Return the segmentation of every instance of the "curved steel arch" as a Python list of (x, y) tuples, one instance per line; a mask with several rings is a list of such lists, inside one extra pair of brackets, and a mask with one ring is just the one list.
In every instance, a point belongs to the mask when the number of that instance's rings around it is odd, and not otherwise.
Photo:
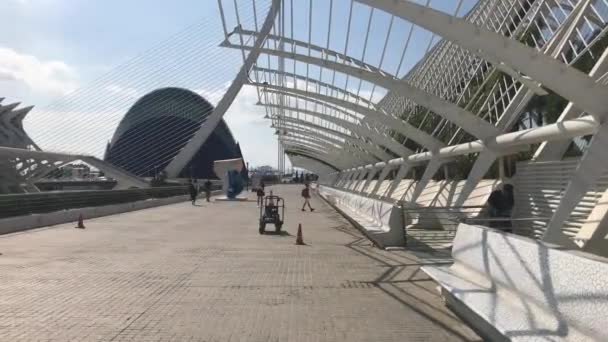
[(164, 169), (169, 177), (176, 177), (182, 169), (186, 166), (207, 139), (218, 124), (235, 99), (245, 83), (249, 71), (257, 61), (260, 54), (260, 50), (263, 46), (266, 37), (270, 32), (274, 26), (276, 17), (280, 11), (281, 5), (281, 0), (272, 0), (268, 13), (260, 29), (260, 36), (253, 44), (253, 51), (243, 58), (244, 62), (233, 81), (228, 88), (225, 94), (217, 104), (214, 110), (208, 117), (205, 122), (201, 127), (173, 159)]
[(289, 142), (293, 144), (298, 144), (315, 149), (326, 154), (331, 154), (333, 158), (344, 162), (344, 164), (353, 165), (362, 162), (362, 160), (350, 159), (348, 157), (356, 157), (349, 155), (345, 155), (343, 149), (333, 146), (329, 143), (317, 140), (314, 140), (309, 137), (305, 137), (295, 136), (280, 136), (278, 141), (285, 142)]
[(286, 128), (289, 134), (293, 134), (294, 132), (299, 135), (305, 137), (311, 136), (321, 140), (326, 141), (341, 148), (358, 157), (359, 161), (363, 161), (368, 163), (376, 160), (364, 154), (364, 151), (358, 151), (352, 148), (348, 145), (341, 141), (328, 137), (319, 134), (313, 131), (294, 126), (287, 126)]
[(286, 151), (296, 151), (311, 157), (313, 157), (324, 162), (326, 164), (331, 166), (337, 171), (344, 169), (345, 167), (339, 163), (336, 163), (336, 160), (331, 156), (326, 153), (317, 150), (304, 147), (300, 145), (296, 145), (288, 143), (283, 143), (285, 147)]
[[(283, 36), (272, 34), (265, 36), (269, 39), (275, 40), (284, 44), (286, 43), (315, 51), (324, 56), (331, 56), (356, 65), (361, 68), (380, 72), (380, 69), (372, 65), (360, 60), (341, 53), (330, 49), (324, 48), (314, 44), (310, 44), (306, 42), (293, 39)], [(233, 34), (241, 34), (253, 36), (257, 38), (260, 34), (257, 31), (245, 30), (239, 27), (235, 27)], [(233, 44), (230, 41), (226, 40), (219, 45), (225, 47), (232, 47)]]
[(307, 153), (309, 155), (315, 155), (318, 159), (323, 160), (327, 163), (332, 165), (338, 169), (342, 169), (345, 167), (342, 161), (337, 159), (332, 155), (328, 154), (325, 152), (313, 147), (309, 147), (301, 144), (288, 141), (281, 141), (285, 149), (297, 150), (303, 152)]
[(371, 101), (346, 90), (325, 82), (300, 75), (283, 71), (272, 69), (258, 67), (254, 67), (253, 70), (263, 72), (272, 73), (281, 77), (289, 77), (300, 80), (304, 82), (315, 84), (319, 87), (324, 87), (326, 88), (344, 95), (344, 97), (348, 96), (354, 99), (356, 104), (357, 103), (361, 102), (369, 106), (375, 107), (377, 105)]
[(327, 174), (333, 172), (333, 169), (319, 162), (313, 161), (312, 159), (291, 153), (287, 155), (291, 162), (293, 166), (304, 169), (319, 175)]
[(606, 87), (598, 83), (586, 74), (526, 45), (499, 33), (493, 32), (462, 19), (410, 1), (378, 0), (354, 0), (363, 4), (380, 9), (433, 32), (447, 39), (494, 64), (504, 63), (510, 67), (520, 71), (540, 82), (566, 99), (576, 104), (582, 109), (592, 114), (602, 118), (608, 115), (606, 96)]
[(344, 153), (346, 150), (338, 148), (326, 142), (311, 139), (310, 137), (304, 136), (297, 136), (293, 135), (291, 136), (281, 136), (279, 139), (280, 142), (289, 142), (293, 144), (297, 144), (323, 151), (327, 154), (331, 154), (331, 158), (342, 161), (344, 165), (350, 165), (348, 166), (357, 165), (362, 163), (366, 163), (366, 159), (359, 155), (352, 153)]
[[(495, 126), (453, 103), (420, 89), (381, 71), (376, 72), (324, 59), (293, 52), (288, 52), (265, 48), (261, 48), (261, 53), (299, 61), (340, 72), (380, 86), (386, 89), (392, 90), (412, 100), (418, 104), (429, 109), (438, 115), (455, 124), (470, 134), (479, 139), (483, 140), (497, 134), (498, 130)], [(229, 44), (228, 47), (233, 47), (238, 49), (251, 50), (251, 47), (241, 45)]]
[(329, 96), (303, 90), (267, 84), (252, 84), (267, 88), (275, 89), (280, 91), (299, 95), (305, 97), (311, 98), (322, 101), (351, 110), (377, 121), (383, 125), (391, 128), (409, 138), (430, 151), (435, 151), (444, 146), (444, 144), (427, 133), (392, 115), (384, 113), (381, 111), (368, 108)]
[(314, 157), (308, 156), (295, 151), (287, 150), (286, 151), (286, 152), (290, 157), (295, 156), (300, 158), (304, 158), (314, 162), (318, 163), (328, 169), (332, 172), (335, 172), (340, 171), (333, 166), (332, 166)]
[(380, 149), (376, 146), (371, 145), (361, 140), (356, 139), (345, 134), (322, 126), (317, 125), (311, 122), (304, 120), (299, 120), (295, 118), (289, 117), (282, 117), (281, 120), (298, 124), (310, 127), (316, 129), (328, 132), (332, 134), (349, 140), (349, 142), (353, 144), (362, 149), (362, 151), (367, 153), (373, 156), (379, 160), (394, 159), (389, 155)]
[(307, 114), (324, 120), (330, 122), (354, 132), (358, 135), (369, 139), (375, 143), (383, 146), (390, 150), (394, 153), (402, 157), (405, 157), (413, 154), (413, 151), (402, 145), (393, 139), (379, 132), (374, 132), (368, 127), (362, 124), (357, 125), (357, 124), (343, 119), (319, 112), (293, 107), (268, 104), (262, 104), (262, 105), (270, 108), (281, 109)]

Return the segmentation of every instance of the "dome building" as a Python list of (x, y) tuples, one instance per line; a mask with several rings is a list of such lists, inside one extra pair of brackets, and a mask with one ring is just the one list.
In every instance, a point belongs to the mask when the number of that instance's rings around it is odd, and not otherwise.
[[(207, 117), (211, 114), (214, 108), (209, 102), (199, 95), (189, 90), (178, 88), (163, 88), (154, 91), (144, 96), (135, 103), (123, 117), (106, 149), (105, 160), (110, 163), (141, 177), (152, 177), (164, 169), (192, 137), (206, 122)], [(222, 120), (215, 128), (213, 132), (188, 164), (180, 173), (178, 177), (211, 178), (217, 178), (213, 171), (213, 161), (218, 160), (242, 157), (239, 145), (235, 141), (226, 123)]]

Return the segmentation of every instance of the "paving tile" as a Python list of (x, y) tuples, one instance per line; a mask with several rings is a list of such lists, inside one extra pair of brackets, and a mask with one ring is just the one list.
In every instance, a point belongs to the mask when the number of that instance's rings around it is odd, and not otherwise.
[[(300, 212), (299, 186), (282, 186), (273, 188), (274, 193), (285, 197), (287, 202), (285, 231), (283, 235), (259, 235), (257, 229), (258, 210), (254, 201), (242, 203), (213, 202), (192, 206), (190, 202), (85, 221), (86, 230), (78, 230), (67, 224), (0, 237), (0, 341), (466, 341), (480, 339), (445, 307), (435, 288), (435, 284), (419, 270), (420, 265), (437, 261), (411, 251), (384, 251), (376, 249), (340, 216), (317, 198), (312, 198), (317, 212)], [(303, 225), (306, 246), (296, 246), (294, 242), (299, 222)]]

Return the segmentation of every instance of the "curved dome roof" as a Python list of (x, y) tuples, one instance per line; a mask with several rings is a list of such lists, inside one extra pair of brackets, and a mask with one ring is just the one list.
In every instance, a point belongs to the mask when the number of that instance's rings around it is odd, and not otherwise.
[(115, 143), (125, 131), (153, 117), (170, 116), (186, 119), (194, 123), (201, 124), (213, 110), (214, 108), (208, 101), (201, 96), (189, 90), (181, 88), (169, 87), (155, 90), (147, 94), (138, 100), (128, 111), (121, 121), (113, 136), (111, 144)]
[[(139, 176), (153, 176), (155, 172), (163, 170), (167, 165), (199, 129), (205, 123), (207, 118), (214, 110), (213, 106), (201, 96), (189, 90), (178, 88), (162, 88), (145, 95), (134, 104), (125, 115), (118, 126), (107, 148), (105, 160)], [(226, 123), (222, 120), (213, 130), (212, 134), (208, 138), (185, 168), (181, 171), (180, 176), (185, 177), (209, 178), (214, 177), (213, 170), (213, 161), (241, 157), (240, 151)]]

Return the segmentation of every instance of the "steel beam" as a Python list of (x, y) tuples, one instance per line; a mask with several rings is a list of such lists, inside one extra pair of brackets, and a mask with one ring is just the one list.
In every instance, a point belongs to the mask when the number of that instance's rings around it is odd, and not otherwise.
[(422, 131), (406, 122), (396, 117), (381, 111), (368, 108), (346, 101), (338, 99), (334, 97), (304, 90), (278, 86), (267, 84), (253, 84), (268, 89), (273, 89), (284, 92), (329, 103), (359, 113), (376, 121), (383, 125), (392, 129), (406, 136), (420, 145), (434, 152), (445, 145), (427, 133)]
[(381, 145), (392, 151), (394, 153), (402, 157), (406, 157), (414, 153), (413, 152), (393, 139), (378, 132), (373, 131), (362, 124), (356, 124), (340, 118), (314, 111), (296, 108), (296, 107), (262, 104), (269, 108), (280, 108), (313, 116), (340, 126), (353, 132), (362, 137), (369, 139), (377, 145)]
[(165, 170), (169, 178), (176, 178), (183, 169), (199, 150), (220, 122), (226, 112), (230, 107), (247, 80), (249, 71), (257, 60), (259, 56), (266, 37), (270, 32), (274, 24), (277, 15), (281, 6), (281, 0), (273, 0), (271, 6), (260, 31), (260, 36), (256, 39), (251, 52), (248, 55), (235, 79), (231, 84), (223, 97), (219, 102), (213, 112), (209, 115), (204, 123), (188, 142), (167, 166)]
[(466, 49), (482, 58), (486, 57), (489, 62), (493, 64), (504, 63), (510, 67), (529, 76), (589, 113), (603, 118), (608, 112), (608, 100), (606, 96), (607, 90), (605, 86), (596, 83), (594, 79), (576, 69), (565, 64), (537, 50), (512, 39), (478, 26), (465, 20), (410, 1), (380, 0), (354, 0), (397, 16), (437, 34), (446, 39)]
[(386, 160), (391, 158), (390, 156), (376, 146), (370, 145), (364, 142), (337, 131), (302, 120), (297, 119), (289, 117), (285, 117), (281, 119), (286, 122), (289, 122), (309, 127), (317, 130), (324, 131), (336, 136), (344, 139), (356, 146), (361, 148), (362, 152), (368, 153), (371, 156), (373, 156), (379, 160)]

